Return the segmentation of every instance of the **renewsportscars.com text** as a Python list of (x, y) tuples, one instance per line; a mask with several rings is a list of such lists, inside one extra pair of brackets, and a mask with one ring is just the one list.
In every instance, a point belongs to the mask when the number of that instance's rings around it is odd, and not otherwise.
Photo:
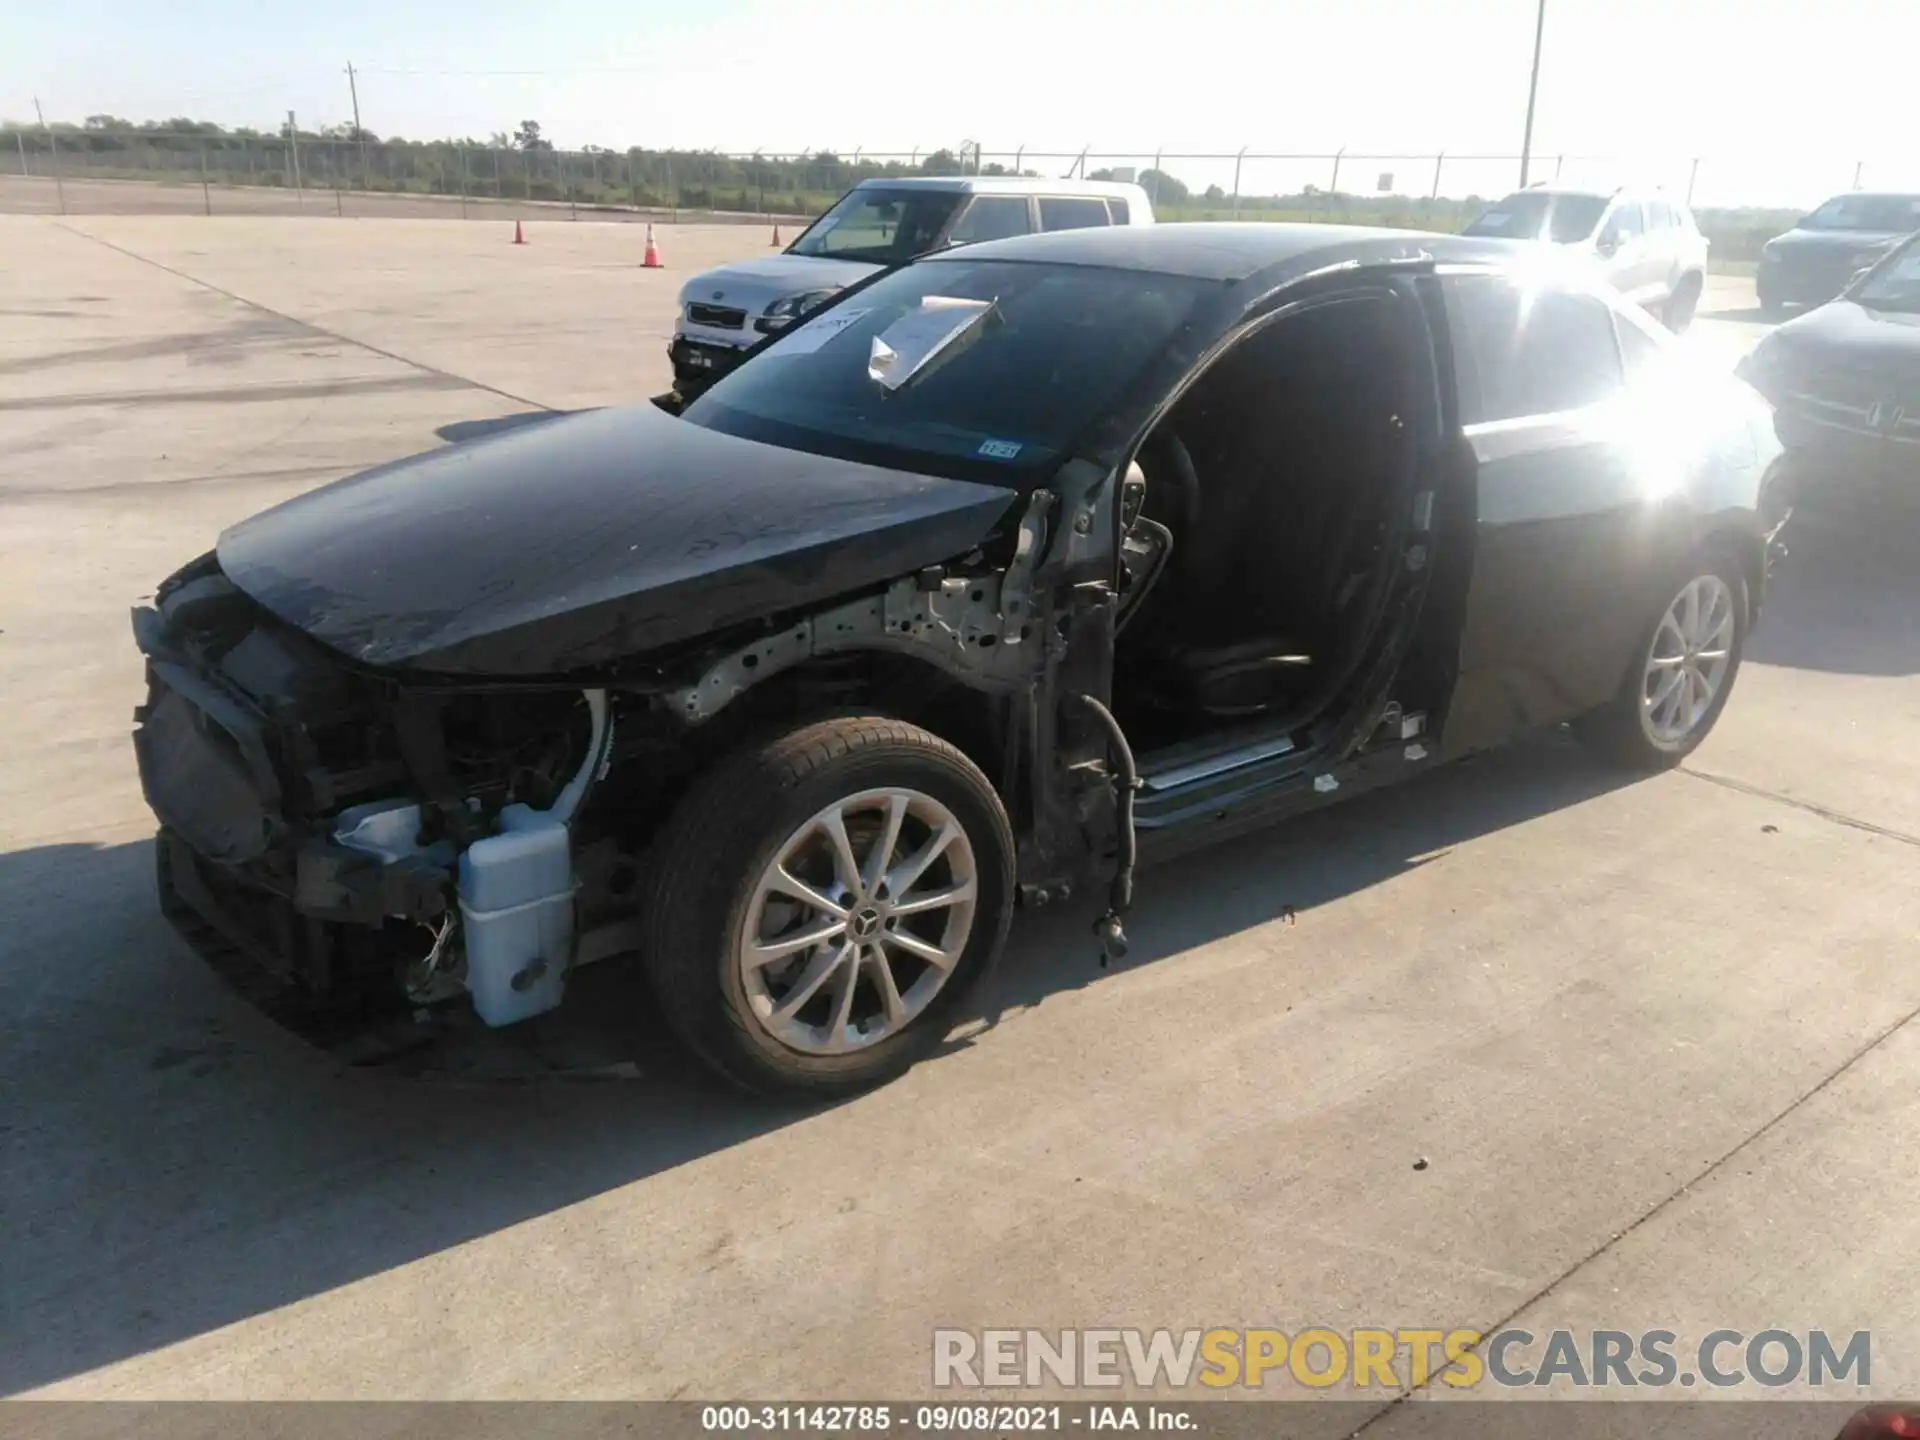
[(1517, 1327), (1487, 1334), (1463, 1329), (1238, 1329), (1141, 1330), (1116, 1328), (1048, 1331), (1026, 1329), (938, 1330), (934, 1333), (932, 1379), (935, 1388), (1021, 1387), (1256, 1388), (1271, 1386), (1397, 1390), (1436, 1383), (1457, 1389), (1484, 1387), (1666, 1388), (1810, 1385), (1862, 1388), (1871, 1384), (1871, 1332), (1714, 1330), (1692, 1342), (1671, 1331), (1559, 1330), (1537, 1334)]

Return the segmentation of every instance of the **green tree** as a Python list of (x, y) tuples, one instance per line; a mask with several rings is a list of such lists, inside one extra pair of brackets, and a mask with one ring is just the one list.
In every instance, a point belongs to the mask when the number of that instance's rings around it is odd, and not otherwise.
[(551, 142), (543, 138), (539, 121), (528, 119), (521, 122), (514, 132), (513, 144), (524, 151), (552, 150), (554, 148)]
[(1178, 205), (1187, 202), (1190, 197), (1189, 187), (1175, 177), (1160, 170), (1149, 168), (1140, 173), (1137, 181), (1159, 205)]

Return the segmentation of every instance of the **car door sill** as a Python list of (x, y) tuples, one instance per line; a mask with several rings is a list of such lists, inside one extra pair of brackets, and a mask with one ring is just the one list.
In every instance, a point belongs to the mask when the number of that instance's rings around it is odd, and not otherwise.
[(1141, 787), (1149, 793), (1164, 794), (1292, 753), (1297, 747), (1290, 733), (1267, 736), (1230, 749), (1213, 751), (1182, 763), (1166, 763), (1178, 760), (1183, 751), (1191, 753), (1191, 747), (1180, 746), (1150, 759), (1141, 776)]

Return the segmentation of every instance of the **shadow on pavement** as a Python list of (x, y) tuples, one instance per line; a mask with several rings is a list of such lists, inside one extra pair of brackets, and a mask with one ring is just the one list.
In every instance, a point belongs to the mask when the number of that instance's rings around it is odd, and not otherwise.
[(1800, 504), (1785, 533), (1790, 552), (1773, 579), (1761, 625), (1756, 629), (1746, 658), (1757, 663), (1834, 673), (1893, 677), (1920, 673), (1920, 507), (1833, 499)]
[(576, 412), (544, 409), (472, 420), (451, 422), (437, 428), (435, 434), (442, 440), (450, 444), (461, 444), (516, 430), (527, 426), (557, 419)]
[[(0, 1255), (0, 1394), (41, 1386), (343, 1286), (808, 1119), (813, 1112), (751, 1102), (711, 1085), (663, 1030), (617, 962), (581, 972), (570, 1010), (591, 1030), (612, 1021), (638, 1065), (625, 1080), (471, 1083), (348, 1069), (280, 1031), (227, 993), (172, 935), (156, 910), (150, 842), (112, 846), (58, 845), (0, 855), (0, 1208), (9, 1238)], [(1138, 968), (1294, 912), (1305, 933), (1317, 907), (1390, 879), (1459, 842), (1583, 801), (1622, 782), (1557, 733), (1143, 874), (1125, 968)], [(1101, 979), (1090, 921), (1099, 906), (1088, 896), (1018, 923), (1007, 961), (951, 1049), (1007, 1011)]]

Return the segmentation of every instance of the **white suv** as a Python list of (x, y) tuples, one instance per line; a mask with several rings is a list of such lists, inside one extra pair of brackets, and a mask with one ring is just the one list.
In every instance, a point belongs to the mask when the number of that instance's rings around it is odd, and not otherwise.
[(1463, 234), (1550, 243), (1586, 254), (1608, 283), (1628, 299), (1658, 315), (1670, 330), (1681, 332), (1690, 323), (1704, 286), (1708, 245), (1687, 206), (1659, 192), (1622, 189), (1609, 192), (1541, 183), (1510, 195), (1492, 205), (1464, 230)]
[(681, 289), (675, 334), (669, 345), (677, 393), (687, 400), (738, 364), (745, 352), (851, 283), (939, 248), (1044, 231), (1154, 223), (1150, 199), (1139, 185), (1111, 182), (984, 176), (869, 179), (859, 183), (777, 255), (715, 268), (695, 276)]

